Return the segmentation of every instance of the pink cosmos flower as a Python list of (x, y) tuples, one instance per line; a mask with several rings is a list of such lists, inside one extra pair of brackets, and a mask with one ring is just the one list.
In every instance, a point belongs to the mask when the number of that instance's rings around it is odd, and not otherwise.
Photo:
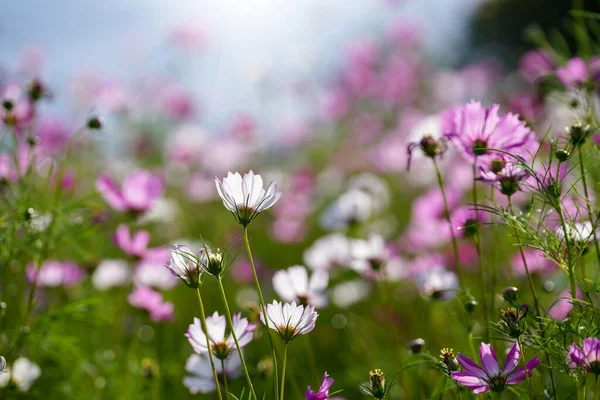
[(0, 107), (0, 118), (7, 126), (14, 127), (18, 133), (22, 132), (31, 121), (34, 115), (34, 110), (33, 106), (21, 88), (17, 85), (12, 84), (5, 87), (0, 98), (1, 102)]
[(173, 303), (164, 301), (162, 294), (146, 287), (141, 286), (135, 288), (128, 297), (129, 303), (134, 307), (146, 310), (149, 314), (152, 320), (156, 322), (169, 321), (174, 318), (174, 307)]
[(27, 277), (30, 282), (34, 282), (37, 274), (37, 285), (40, 287), (57, 287), (62, 286), (67, 287), (75, 285), (79, 283), (85, 278), (86, 274), (85, 270), (78, 266), (74, 263), (69, 261), (62, 261), (50, 260), (41, 265), (39, 271), (33, 263), (27, 267)]
[(583, 341), (583, 349), (574, 343), (569, 347), (569, 357), (574, 363), (581, 366), (589, 373), (593, 373), (600, 376), (600, 341), (598, 338), (590, 337)]
[(183, 87), (175, 84), (172, 84), (165, 87), (160, 94), (161, 98), (160, 106), (167, 116), (172, 119), (177, 121), (181, 121), (191, 117), (194, 111), (194, 105), (191, 96), (187, 93)]
[(590, 74), (586, 62), (582, 59), (578, 57), (570, 59), (564, 67), (560, 67), (556, 69), (556, 74), (558, 78), (564, 85), (569, 86), (577, 86), (584, 83), (590, 78)]
[(523, 77), (529, 81), (533, 82), (552, 73), (554, 65), (550, 56), (546, 51), (540, 50), (533, 50), (528, 52), (521, 58), (519, 66), (520, 72)]
[[(556, 270), (558, 266), (555, 262), (545, 257), (544, 253), (542, 251), (535, 249), (529, 249), (524, 249), (525, 259), (530, 273), (548, 274)], [(526, 272), (521, 254), (518, 251), (513, 257), (512, 261), (513, 271), (518, 275), (525, 276)]]
[(530, 142), (535, 142), (534, 133), (526, 126), (525, 122), (520, 120), (518, 115), (510, 113), (500, 117), (498, 113), (499, 105), (495, 104), (485, 110), (480, 102), (472, 101), (457, 109), (454, 114), (453, 127), (445, 127), (451, 129), (444, 134), (453, 141), (467, 160), (473, 162), (479, 156), (489, 155), (492, 151), (487, 149), (496, 149), (508, 152), (515, 152), (531, 146)]
[(305, 398), (305, 400), (327, 400), (329, 397), (329, 391), (334, 381), (325, 371), (325, 373), (318, 391), (316, 392), (313, 391), (310, 386), (308, 386)]
[[(557, 321), (562, 321), (568, 316), (571, 311), (573, 307), (573, 303), (572, 296), (570, 290), (565, 290), (559, 294), (559, 298), (552, 306), (548, 311), (549, 317)], [(578, 299), (581, 295), (581, 292), (579, 288), (576, 288)]]
[(164, 184), (161, 177), (148, 171), (140, 170), (130, 174), (125, 178), (121, 187), (119, 187), (106, 175), (102, 175), (96, 182), (96, 188), (111, 207), (118, 211), (146, 212), (152, 205), (164, 192)]
[(116, 244), (125, 254), (139, 258), (142, 258), (147, 252), (150, 239), (150, 233), (144, 230), (138, 231), (132, 234), (128, 225), (122, 224), (117, 227), (114, 238)]
[[(480, 355), (482, 367), (480, 367), (473, 361), (462, 354), (459, 354), (458, 361), (464, 369), (464, 372), (451, 372), (451, 377), (457, 382), (478, 394), (491, 391), (496, 392), (501, 392), (505, 390), (508, 385), (516, 385), (526, 379), (524, 367), (517, 368), (521, 352), (519, 345), (516, 342), (511, 349), (507, 357), (504, 368), (500, 370), (497, 358), (491, 345), (485, 343), (481, 343), (480, 350)], [(531, 371), (540, 364), (540, 360), (536, 357), (526, 363), (528, 375), (531, 376)]]
[(69, 141), (71, 133), (63, 120), (55, 118), (54, 119), (46, 118), (36, 124), (35, 133), (38, 139), (38, 143), (35, 149), (44, 154), (49, 154), (47, 155), (57, 154), (65, 150)]

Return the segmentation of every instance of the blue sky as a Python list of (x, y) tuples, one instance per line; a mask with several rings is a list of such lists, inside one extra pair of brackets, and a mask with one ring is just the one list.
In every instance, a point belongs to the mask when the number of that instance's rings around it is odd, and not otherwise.
[(376, 35), (385, 27), (385, 22), (400, 15), (418, 17), (426, 28), (426, 41), (428, 48), (437, 59), (453, 62), (461, 55), (458, 50), (465, 31), (467, 20), (478, 0), (398, 0), (393, 6), (382, 0), (146, 0), (25, 0), (4, 3), (0, 17), (0, 61), (10, 63), (25, 45), (41, 45), (46, 51), (46, 75), (54, 86), (66, 84), (73, 73), (83, 68), (90, 68), (112, 77), (126, 77), (144, 69), (156, 68), (170, 54), (165, 43), (165, 38), (171, 27), (181, 23), (197, 25), (205, 29), (209, 37), (208, 45), (200, 56), (187, 59), (182, 63), (185, 80), (202, 99), (203, 120), (209, 125), (218, 125), (238, 111), (284, 115), (303, 112), (298, 106), (280, 98), (274, 105), (263, 102), (265, 88), (295, 76), (319, 79), (325, 77), (337, 67), (341, 50), (354, 37)]

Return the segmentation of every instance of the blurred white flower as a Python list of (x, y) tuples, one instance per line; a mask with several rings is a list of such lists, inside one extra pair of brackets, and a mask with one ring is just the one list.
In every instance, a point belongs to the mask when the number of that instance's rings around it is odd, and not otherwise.
[(148, 262), (142, 261), (137, 266), (134, 273), (134, 281), (136, 285), (149, 287), (161, 290), (168, 290), (176, 286), (179, 281), (164, 265), (153, 262)]
[(350, 190), (357, 189), (362, 191), (369, 195), (372, 199), (374, 208), (378, 211), (381, 211), (389, 205), (390, 197), (389, 187), (383, 179), (371, 173), (362, 173), (351, 178), (348, 182), (348, 187)]
[(447, 270), (443, 266), (439, 266), (428, 269), (419, 271), (416, 277), (416, 282), (422, 293), (427, 296), (437, 299), (447, 300), (455, 296), (458, 289), (458, 280), (455, 273)]
[(150, 223), (169, 223), (174, 221), (178, 214), (180, 210), (177, 202), (173, 199), (159, 198), (153, 202), (149, 210), (140, 218), (139, 223), (143, 224)]
[(278, 189), (277, 185), (273, 180), (269, 185), (265, 191), (262, 178), (251, 171), (243, 176), (243, 179), (239, 173), (233, 174), (229, 171), (228, 176), (221, 181), (215, 177), (217, 190), (226, 208), (231, 211), (238, 222), (245, 226), (251, 223), (258, 214), (274, 205), (282, 195), (282, 191)]
[(30, 208), (30, 218), (29, 222), (32, 229), (38, 232), (43, 232), (48, 228), (51, 223), (53, 218), (51, 213), (47, 213), (41, 214), (34, 210)]
[[(567, 225), (566, 228), (569, 239), (581, 243), (585, 243), (589, 242), (592, 238), (594, 231), (591, 221), (587, 221), (579, 223), (578, 222), (571, 225)], [(556, 230), (556, 235), (560, 241), (565, 241), (565, 234), (563, 229), (560, 225)]]
[(324, 292), (327, 287), (329, 278), (327, 271), (322, 269), (314, 271), (309, 281), (307, 268), (300, 265), (292, 266), (285, 270), (280, 270), (275, 273), (273, 277), (273, 287), (281, 299), (287, 302), (296, 301), (303, 304), (309, 304), (319, 308), (327, 305), (327, 297)]
[(372, 197), (367, 193), (358, 189), (352, 189), (339, 196), (338, 199), (326, 209), (320, 219), (320, 223), (323, 228), (329, 230), (333, 230), (344, 229), (351, 225), (367, 221), (373, 214), (375, 210), (375, 204)]
[(3, 373), (0, 373), (0, 387), (5, 387), (12, 380), (21, 391), (28, 391), (39, 377), (41, 374), (41, 370), (39, 366), (28, 359), (24, 357), (22, 357), (15, 360), (11, 368), (7, 368)]
[[(192, 354), (187, 360), (185, 369), (190, 375), (183, 377), (183, 384), (187, 387), (191, 394), (215, 392), (216, 388), (210, 361), (207, 355), (202, 355)], [(238, 352), (233, 352), (230, 357), (224, 361), (225, 373), (228, 379), (232, 379), (241, 375), (241, 362)], [(223, 369), (221, 363), (217, 362), (215, 366), (218, 375), (223, 376)]]
[(305, 263), (311, 270), (329, 270), (336, 267), (343, 267), (348, 266), (350, 259), (350, 240), (345, 236), (338, 233), (334, 233), (320, 238), (313, 243), (311, 247), (305, 250), (303, 257)]
[(370, 271), (378, 272), (383, 267), (384, 267), (390, 256), (389, 250), (386, 247), (386, 243), (382, 236), (378, 235), (370, 235), (367, 240), (359, 239), (352, 240), (350, 248), (351, 256), (350, 267), (360, 273), (364, 273)]
[[(313, 306), (309, 305), (297, 305), (296, 302), (282, 304), (273, 300), (273, 303), (266, 306), (266, 313), (268, 320), (268, 327), (278, 332), (281, 338), (287, 343), (299, 335), (309, 333), (314, 329), (318, 315)], [(261, 322), (266, 325), (264, 313), (261, 310), (260, 316)]]
[(129, 282), (130, 277), (129, 268), (127, 262), (123, 260), (109, 259), (101, 261), (95, 270), (92, 276), (92, 281), (93, 285), (97, 290), (104, 291), (116, 287), (123, 286)]
[(347, 308), (359, 302), (365, 298), (370, 294), (371, 288), (370, 284), (363, 280), (355, 280), (353, 281), (347, 281), (334, 286), (332, 294), (332, 301), (338, 308)]

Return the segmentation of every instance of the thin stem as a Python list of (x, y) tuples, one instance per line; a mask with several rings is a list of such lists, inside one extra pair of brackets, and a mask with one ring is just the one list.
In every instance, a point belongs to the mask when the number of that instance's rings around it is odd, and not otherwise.
[[(483, 293), (482, 297), (483, 301), (483, 310), (486, 329), (486, 337), (485, 335), (486, 342), (489, 342), (490, 334), (490, 319), (486, 293), (486, 278), (482, 255), (480, 231), (480, 227), (478, 226), (475, 232), (474, 240), (478, 256), (479, 272)], [(476, 217), (478, 221), (479, 219), (478, 199), (477, 192), (476, 168), (477, 160), (476, 158), (473, 164), (473, 174), (472, 197)]]
[[(589, 201), (588, 189), (585, 171), (583, 154), (581, 145), (578, 150), (581, 175), (582, 182), (584, 190), (586, 206), (589, 218), (592, 218), (593, 214)], [(597, 237), (596, 230), (593, 231), (594, 244), (598, 261), (600, 264), (600, 245)]]
[[(492, 313), (494, 313), (495, 309), (497, 278), (496, 251), (496, 246), (491, 246), (490, 252), (491, 256), (490, 265), (491, 263), (491, 272), (492, 276), (491, 279), (490, 308)], [(495, 214), (491, 212), (491, 221), (492, 237), (493, 243), (497, 243), (497, 236), (496, 221)], [(495, 192), (495, 188), (492, 184), (490, 190), (490, 195), (491, 203), (494, 204)]]
[(522, 362), (526, 379), (528, 384), (531, 396), (534, 399), (536, 399), (535, 390), (534, 390), (530, 375), (529, 374), (526, 363), (525, 351), (521, 341), (520, 338), (517, 338), (518, 345), (520, 349), (521, 356), (520, 358)]
[(286, 342), (284, 349), (283, 364), (282, 368), (281, 383), (281, 390), (279, 398), (281, 400), (285, 399), (284, 398), (285, 378), (286, 371), (287, 355), (288, 342)]
[(432, 159), (435, 169), (437, 177), (438, 183), (442, 196), (444, 204), (444, 215), (450, 228), (451, 234), (451, 238), (457, 273), (459, 282), (461, 288), (464, 289), (464, 283), (461, 263), (458, 249), (457, 240), (450, 216), (450, 212), (443, 181), (436, 158), (434, 156)]
[(456, 390), (457, 394), (459, 400), (462, 400), (462, 396), (459, 383), (456, 380), (455, 382), (456, 386)]
[(274, 376), (274, 393), (275, 399), (277, 399), (278, 393), (278, 373), (277, 360), (275, 348), (271, 334), (269, 324), (269, 320), (266, 316), (266, 307), (262, 293), (255, 266), (252, 255), (248, 237), (247, 226), (244, 226), (243, 230), (244, 236), (244, 241), (246, 250), (253, 274), (255, 284), (259, 297), (262, 312), (264, 316), (265, 323), (267, 330), (267, 336), (268, 336), (272, 352), (274, 371), (273, 378)]
[(229, 391), (228, 386), (227, 375), (225, 367), (224, 361), (225, 360), (221, 359), (221, 364), (223, 376), (224, 385), (225, 395), (227, 400), (229, 400)]
[(219, 290), (220, 290), (225, 309), (225, 313), (228, 324), (235, 343), (236, 348), (240, 357), (242, 367), (247, 383), (252, 394), (254, 399), (259, 399), (257, 397), (251, 380), (249, 374), (245, 360), (245, 358), (241, 350), (233, 324), (230, 310), (224, 289), (220, 275), (216, 277)]
[[(219, 399), (222, 400), (222, 394), (221, 396), (220, 386), (217, 373), (214, 362), (210, 343), (208, 330), (206, 324), (206, 318), (202, 300), (200, 290), (198, 287), (196, 291), (200, 309), (201, 319), (201, 325), (203, 330), (205, 334), (207, 347), (208, 351), (208, 355), (212, 370), (218, 396)], [(225, 371), (223, 368), (223, 372)]]
[(594, 400), (598, 400), (599, 399), (598, 382), (598, 376), (596, 373), (595, 377), (594, 390)]
[(567, 226), (562, 208), (559, 203), (555, 208), (557, 210), (560, 220), (562, 229), (564, 234), (567, 256), (567, 268), (569, 279), (570, 290), (572, 298), (574, 299), (577, 297), (576, 288), (573, 259), (572, 254), (572, 243), (570, 237), (570, 232)]
[[(539, 303), (532, 276), (529, 270), (528, 265), (524, 251), (522, 241), (520, 236), (516, 227), (514, 230), (521, 257), (526, 273), (528, 280), (529, 285), (531, 290), (534, 302), (534, 307), (538, 318), (541, 318), (541, 315)], [(508, 200), (509, 210), (512, 216), (515, 216), (512, 200), (511, 196), (508, 196)]]

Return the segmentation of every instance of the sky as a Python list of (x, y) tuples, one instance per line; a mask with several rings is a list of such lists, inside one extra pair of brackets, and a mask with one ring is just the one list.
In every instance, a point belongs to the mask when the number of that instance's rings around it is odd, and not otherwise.
[(178, 57), (174, 68), (201, 99), (202, 117), (206, 124), (216, 126), (239, 112), (295, 118), (304, 110), (285, 96), (275, 101), (265, 101), (271, 91), (293, 78), (322, 81), (338, 67), (342, 51), (352, 39), (366, 36), (377, 37), (385, 27), (385, 23), (400, 16), (418, 19), (423, 26), (427, 48), (435, 58), (450, 63), (457, 61), (469, 18), (478, 0), (164, 0), (23, 0), (4, 4), (0, 16), (0, 64), (12, 63), (24, 46), (37, 45), (45, 52), (45, 76), (55, 86), (66, 84), (73, 75), (84, 68), (124, 80), (144, 70), (163, 68), (175, 57), (165, 39), (175, 26), (186, 25), (198, 27), (206, 33), (206, 44), (197, 56)]

